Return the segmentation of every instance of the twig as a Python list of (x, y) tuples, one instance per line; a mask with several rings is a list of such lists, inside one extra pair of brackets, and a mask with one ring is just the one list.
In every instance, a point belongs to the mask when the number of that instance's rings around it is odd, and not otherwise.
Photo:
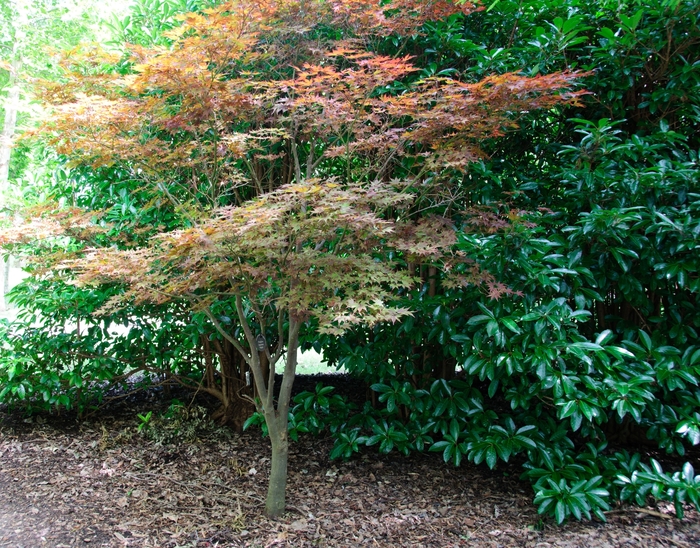
[(645, 508), (639, 508), (635, 510), (634, 511), (664, 519), (668, 520), (672, 520), (673, 518), (672, 516), (653, 510)]
[(667, 514), (662, 513), (658, 511), (645, 508), (631, 508), (627, 509), (613, 510), (604, 513), (607, 515), (616, 514), (637, 513), (641, 513), (664, 519), (669, 520), (673, 519), (673, 517)]

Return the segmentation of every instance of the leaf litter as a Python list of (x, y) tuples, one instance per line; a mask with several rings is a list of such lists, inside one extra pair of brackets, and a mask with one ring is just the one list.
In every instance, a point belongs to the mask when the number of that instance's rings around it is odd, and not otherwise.
[[(661, 504), (652, 510), (621, 506), (608, 513), (608, 522), (571, 522), (559, 527), (537, 515), (529, 485), (519, 481), (517, 465), (501, 466), (494, 472), (467, 464), (457, 468), (444, 464), (436, 454), (403, 456), (367, 452), (347, 462), (328, 460), (332, 439), (303, 438), (290, 446), (287, 512), (283, 520), (272, 521), (263, 515), (269, 465), (269, 443), (257, 430), (238, 434), (222, 428), (205, 429), (185, 441), (162, 443), (137, 433), (139, 408), (122, 401), (82, 421), (66, 416), (38, 416), (28, 419), (15, 412), (0, 411), (0, 547), (161, 547), (166, 548), (348, 546), (435, 547), (588, 547), (700, 547), (700, 514), (688, 508), (685, 521), (675, 520), (671, 506)], [(143, 409), (166, 408), (168, 400), (140, 402)]]

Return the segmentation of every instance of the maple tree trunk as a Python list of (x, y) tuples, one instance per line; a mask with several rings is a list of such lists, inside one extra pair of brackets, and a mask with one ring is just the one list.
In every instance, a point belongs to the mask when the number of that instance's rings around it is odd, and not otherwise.
[[(286, 354), (287, 358), (277, 400), (275, 407), (275, 389), (274, 384), (275, 366), (282, 354), (281, 340), (278, 350), (271, 360), (268, 349), (257, 351), (258, 342), (250, 326), (241, 296), (236, 294), (236, 309), (239, 321), (250, 349), (249, 353), (223, 329), (212, 314), (208, 314), (214, 325), (231, 345), (221, 346), (217, 341), (213, 344), (221, 352), (228, 347), (233, 357), (237, 351), (252, 373), (259, 400), (258, 410), (264, 417), (271, 443), (271, 466), (265, 512), (271, 518), (278, 518), (285, 512), (288, 463), (288, 413), (298, 357), (299, 333), (302, 323), (293, 317), (289, 318)], [(221, 375), (223, 401), (226, 401), (226, 383), (231, 381), (233, 376)], [(245, 369), (239, 368), (240, 378), (244, 379)], [(212, 375), (208, 373), (206, 381), (210, 382)], [(233, 360), (226, 360), (231, 364), (238, 363)], [(204, 341), (205, 347), (209, 344)]]
[[(298, 357), (298, 340), (301, 323), (297, 320), (290, 318), (287, 349), (287, 359), (279, 392), (277, 408), (271, 405), (264, 412), (271, 442), (271, 466), (266, 505), (266, 514), (272, 518), (277, 518), (285, 512), (285, 504), (288, 464), (288, 416), (292, 387), (294, 382)], [(268, 404), (272, 403), (273, 386), (268, 386)], [(273, 362), (269, 366), (274, 367)]]
[(285, 510), (285, 500), (287, 479), (288, 459), (287, 414), (275, 413), (274, 417), (266, 418), (271, 442), (271, 468), (266, 503), (266, 514), (272, 518), (276, 518), (282, 515)]

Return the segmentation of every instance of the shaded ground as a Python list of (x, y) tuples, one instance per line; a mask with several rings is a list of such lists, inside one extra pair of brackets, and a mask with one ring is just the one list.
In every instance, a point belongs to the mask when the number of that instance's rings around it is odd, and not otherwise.
[(289, 511), (283, 520), (273, 522), (261, 516), (269, 466), (269, 446), (257, 431), (237, 435), (221, 429), (204, 428), (174, 432), (162, 427), (162, 435), (177, 443), (161, 445), (137, 432), (137, 411), (165, 409), (161, 398), (114, 405), (82, 422), (60, 417), (37, 417), (30, 420), (0, 411), (0, 547), (80, 546), (197, 547), (349, 546), (474, 547), (693, 547), (700, 546), (700, 516), (691, 510), (683, 523), (670, 516), (671, 508), (662, 507), (652, 510), (618, 509), (608, 514), (609, 523), (570, 523), (560, 528), (539, 519), (533, 506), (531, 487), (517, 480), (518, 468), (502, 468), (496, 473), (466, 465), (458, 469), (442, 465), (439, 455), (386, 456), (370, 453), (344, 464), (327, 460), (331, 440), (304, 439), (292, 446), (288, 495)]

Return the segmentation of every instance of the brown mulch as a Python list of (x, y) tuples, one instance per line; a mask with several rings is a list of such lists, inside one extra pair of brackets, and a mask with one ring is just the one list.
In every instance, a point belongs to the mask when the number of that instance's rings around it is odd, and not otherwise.
[[(82, 422), (69, 417), (39, 416), (30, 418), (0, 410), (0, 546), (5, 547), (211, 547), (295, 547), (300, 546), (462, 547), (674, 547), (687, 548), (700, 546), (700, 515), (690, 509), (684, 522), (674, 519), (671, 507), (661, 506), (654, 509), (620, 508), (608, 513), (608, 522), (568, 523), (560, 527), (536, 515), (530, 486), (519, 481), (517, 467), (502, 467), (495, 472), (466, 464), (457, 469), (443, 464), (439, 455), (383, 456), (371, 451), (346, 463), (327, 460), (332, 441), (305, 438), (292, 445), (286, 516), (275, 522), (262, 516), (269, 463), (269, 444), (256, 430), (237, 434), (215, 429), (188, 443), (160, 445), (137, 432), (138, 421), (134, 404), (107, 408)], [(163, 402), (141, 401), (139, 411), (158, 408)]]

